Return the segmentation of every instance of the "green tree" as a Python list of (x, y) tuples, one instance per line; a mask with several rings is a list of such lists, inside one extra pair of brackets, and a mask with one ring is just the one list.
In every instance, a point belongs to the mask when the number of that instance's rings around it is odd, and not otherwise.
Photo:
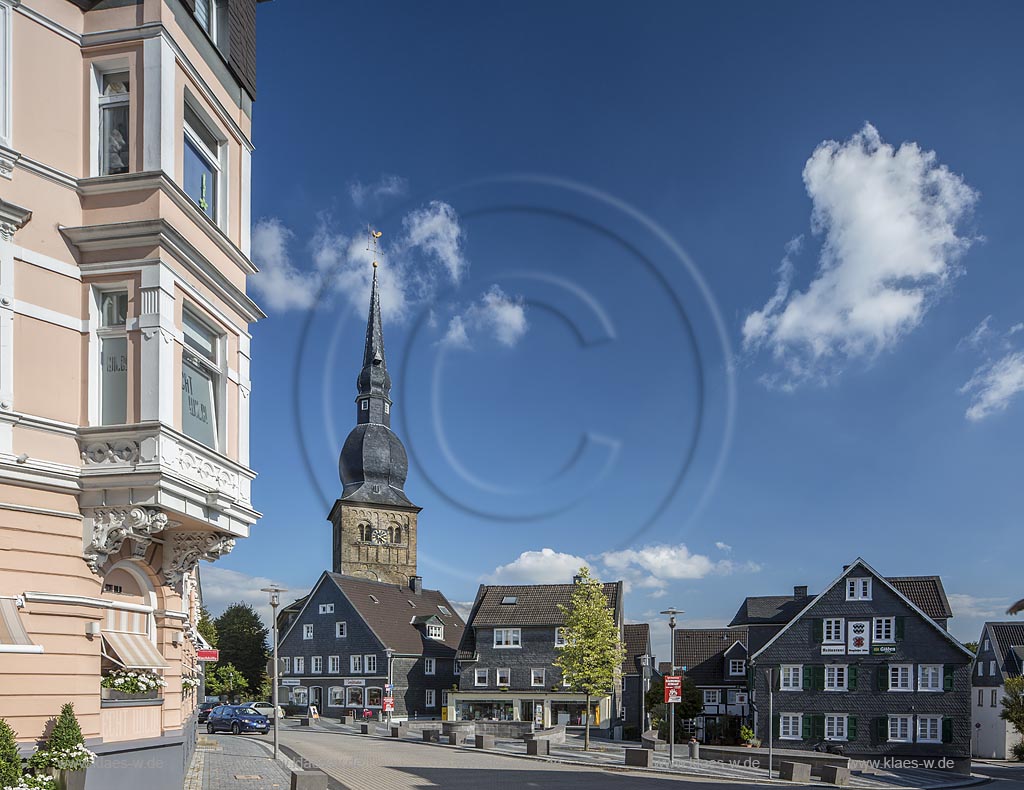
[(67, 749), (71, 749), (80, 744), (84, 744), (84, 738), (78, 721), (74, 711), (73, 704), (69, 702), (63, 705), (54, 727), (46, 743), (46, 749), (52, 751)]
[(979, 645), (978, 646), (978, 642), (963, 642), (964, 646), (968, 648), (972, 653), (977, 654)]
[(22, 763), (16, 741), (16, 734), (6, 721), (0, 717), (0, 787), (16, 786), (22, 774)]
[(258, 689), (263, 679), (269, 651), (268, 646), (268, 630), (253, 607), (243, 603), (236, 603), (227, 608), (223, 614), (215, 620), (220, 653), (220, 664), (231, 664), (245, 677), (247, 688)]
[(565, 617), (562, 633), (565, 643), (558, 648), (559, 654), (555, 661), (572, 691), (585, 694), (587, 711), (584, 748), (590, 749), (591, 697), (607, 695), (613, 688), (625, 656), (625, 648), (601, 582), (590, 576), (589, 568), (585, 566), (579, 570), (579, 578), (574, 587), (568, 606), (559, 605)]
[[(675, 730), (676, 742), (681, 742), (683, 738), (683, 721), (700, 715), (703, 709), (703, 704), (701, 692), (690, 678), (684, 675), (681, 692), (682, 701), (675, 704)], [(668, 705), (664, 703), (664, 681), (660, 678), (652, 678), (650, 687), (645, 698), (645, 704), (652, 716), (652, 724), (658, 731), (660, 738), (667, 740), (668, 736)]]
[(219, 696), (227, 696), (231, 701), (248, 692), (249, 686), (246, 678), (233, 664), (220, 662), (206, 675), (206, 685), (207, 693)]
[(1012, 725), (1017, 732), (1024, 738), (1024, 676), (1007, 678), (1005, 686), (1006, 693), (1002, 700), (1002, 709), (999, 716)]
[(209, 611), (203, 606), (200, 610), (200, 617), (197, 625), (197, 629), (201, 635), (211, 647), (216, 648), (218, 645), (218, 636), (216, 624)]

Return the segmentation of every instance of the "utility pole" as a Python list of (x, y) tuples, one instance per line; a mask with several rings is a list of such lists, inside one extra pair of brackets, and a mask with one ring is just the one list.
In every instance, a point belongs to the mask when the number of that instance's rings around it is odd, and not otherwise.
[[(676, 675), (676, 663), (674, 633), (676, 626), (676, 616), (684, 614), (684, 611), (673, 608), (661, 611), (661, 614), (669, 615), (670, 641), (670, 651), (671, 675)], [(670, 768), (674, 766), (675, 720), (675, 702), (669, 702), (669, 748)]]
[(285, 588), (274, 585), (260, 590), (269, 593), (272, 612), (272, 637), (273, 641), (272, 656), (272, 701), (274, 717), (273, 738), (273, 756), (275, 760), (279, 759), (279, 671), (278, 646), (278, 624), (276, 611), (280, 603), (280, 593), (287, 591)]
[(768, 683), (769, 703), (769, 714), (767, 727), (768, 745), (769, 749), (768, 764), (768, 777), (771, 778), (773, 758), (773, 724), (774, 720), (773, 707), (774, 677), (774, 668), (767, 668), (765, 671)]

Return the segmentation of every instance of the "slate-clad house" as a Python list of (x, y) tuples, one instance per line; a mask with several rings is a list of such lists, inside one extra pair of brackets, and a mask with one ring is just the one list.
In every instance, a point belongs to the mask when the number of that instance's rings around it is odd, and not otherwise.
[(417, 576), (406, 586), (325, 572), (297, 611), (282, 612), (279, 654), (285, 663), (281, 693), (282, 704), (303, 708), (315, 704), (322, 715), (337, 716), (353, 712), (360, 716), (365, 709), (380, 715), (389, 677), (394, 686), (395, 708), (393, 716), (398, 719), (440, 717), (446, 694), (455, 683), (455, 653), (466, 628), (457, 612), (441, 592), (423, 589)]
[[(847, 756), (908, 760), (947, 759), (946, 768), (969, 772), (971, 728), (970, 683), (972, 653), (946, 631), (946, 621), (952, 616), (940, 579), (934, 576), (885, 578), (859, 558), (817, 597), (793, 596), (806, 604), (767, 641), (751, 651), (750, 661), (757, 734), (764, 739), (770, 731), (778, 744), (806, 749), (823, 740), (843, 742)], [(763, 620), (758, 600), (748, 598), (732, 623), (739, 625), (752, 615)], [(769, 718), (766, 668), (775, 670), (774, 720)], [(793, 610), (791, 603), (776, 608)]]
[(747, 629), (741, 628), (679, 629), (675, 630), (675, 662), (680, 671), (696, 685), (703, 698), (703, 714), (692, 721), (693, 733), (702, 743), (738, 743), (740, 727), (748, 723), (749, 710), (747, 680)]
[[(548, 727), (559, 724), (583, 726), (587, 716), (585, 695), (569, 691), (564, 685), (561, 672), (554, 664), (565, 618), (558, 604), (569, 605), (574, 584), (549, 584), (545, 585), (480, 585), (458, 653), (461, 671), (457, 691), (449, 696), (448, 718), (514, 721), (533, 721), (539, 726)], [(619, 715), (622, 693), (620, 680), (607, 696), (592, 701), (592, 725), (614, 737), (622, 725)], [(621, 629), (623, 620), (623, 587), (621, 582), (604, 583), (604, 591), (616, 622)]]
[(623, 637), (626, 653), (621, 672), (622, 678), (622, 699), (624, 735), (627, 739), (639, 739), (639, 735), (647, 729), (643, 720), (647, 718), (642, 701), (642, 697), (650, 687), (651, 670), (654, 660), (652, 653), (650, 637), (650, 625), (645, 623), (623, 625)]
[(1011, 759), (1013, 745), (1021, 741), (1021, 737), (1008, 722), (1000, 717), (1006, 680), (1024, 674), (1024, 622), (986, 622), (978, 641), (978, 650), (972, 674), (974, 729), (973, 756), (992, 759)]

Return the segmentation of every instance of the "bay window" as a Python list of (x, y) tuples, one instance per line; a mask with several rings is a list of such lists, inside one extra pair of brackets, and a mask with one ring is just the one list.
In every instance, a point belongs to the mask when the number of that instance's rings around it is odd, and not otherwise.
[(218, 448), (218, 408), (221, 374), (219, 361), (220, 353), (219, 337), (190, 312), (185, 310), (182, 316), (184, 341), (182, 360), (182, 433), (213, 449)]
[(121, 425), (127, 421), (128, 359), (127, 332), (128, 292), (120, 291), (103, 292), (98, 295), (99, 311), (99, 324), (97, 331), (99, 346), (99, 361), (100, 425)]
[(184, 174), (183, 189), (197, 206), (211, 219), (219, 224), (219, 190), (221, 186), (221, 153), (222, 143), (207, 123), (202, 120), (197, 112), (186, 101), (184, 115)]
[(130, 141), (130, 84), (128, 72), (120, 72), (100, 75), (99, 96), (97, 100), (99, 120), (99, 149), (98, 153), (99, 175), (113, 175), (127, 173), (129, 169)]

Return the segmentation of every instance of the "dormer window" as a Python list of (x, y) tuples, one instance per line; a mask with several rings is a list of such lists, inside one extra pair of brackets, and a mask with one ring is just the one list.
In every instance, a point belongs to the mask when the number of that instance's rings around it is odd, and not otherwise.
[(729, 663), (729, 674), (732, 676), (741, 676), (745, 674), (746, 667), (745, 666), (746, 662), (742, 659), (731, 659)]
[(847, 579), (847, 587), (846, 600), (850, 601), (857, 600), (863, 600), (868, 601), (872, 599), (871, 590), (871, 578), (867, 577), (861, 578), (851, 578)]
[(444, 636), (444, 629), (442, 625), (432, 624), (428, 624), (426, 629), (428, 638), (440, 640), (443, 640)]
[(362, 411), (367, 411), (369, 402), (368, 399), (362, 399), (360, 402), (360, 407)]

